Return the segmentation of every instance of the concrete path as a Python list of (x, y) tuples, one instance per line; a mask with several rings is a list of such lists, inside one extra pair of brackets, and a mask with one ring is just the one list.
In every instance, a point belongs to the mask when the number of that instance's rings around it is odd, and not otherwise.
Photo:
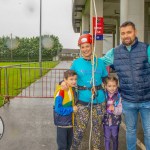
[[(5, 124), (5, 130), (3, 138), (0, 141), (0, 150), (57, 150), (56, 139), (56, 128), (53, 123), (53, 114), (52, 110), (53, 106), (53, 99), (43, 98), (15, 98), (10, 101), (10, 104), (6, 104), (4, 107), (0, 108), (0, 115), (3, 119)], [(125, 135), (124, 125), (123, 123), (120, 129), (119, 140), (119, 150), (126, 150)], [(88, 141), (89, 137), (88, 134), (89, 128), (88, 126), (87, 132), (81, 146), (81, 150), (88, 150)], [(71, 64), (71, 62), (62, 62), (55, 68), (69, 68)], [(141, 129), (141, 125), (139, 128), (138, 134), (139, 132), (140, 139), (143, 139)], [(145, 150), (143, 149), (138, 147), (137, 150)], [(39, 93), (38, 89), (35, 92)], [(104, 150), (104, 147), (102, 147), (101, 150)], [(37, 85), (38, 83), (40, 81), (37, 81)]]

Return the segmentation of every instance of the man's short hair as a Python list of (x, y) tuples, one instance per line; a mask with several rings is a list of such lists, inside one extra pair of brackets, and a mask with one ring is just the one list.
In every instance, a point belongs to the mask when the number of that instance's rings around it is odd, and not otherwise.
[(122, 23), (120, 27), (120, 28), (130, 26), (132, 26), (135, 31), (135, 28), (136, 30), (135, 25), (134, 23), (130, 21), (125, 21), (127, 22)]
[(71, 70), (68, 70), (64, 72), (64, 78), (67, 79), (69, 79), (67, 78), (75, 75), (77, 75), (75, 71)]

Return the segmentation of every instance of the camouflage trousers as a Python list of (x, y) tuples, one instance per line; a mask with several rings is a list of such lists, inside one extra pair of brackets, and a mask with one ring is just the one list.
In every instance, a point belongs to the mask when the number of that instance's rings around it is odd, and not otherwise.
[[(78, 111), (75, 115), (74, 133), (73, 137), (72, 150), (78, 150), (82, 140), (83, 136), (85, 132), (90, 118), (91, 112), (91, 106), (87, 107), (77, 103)], [(101, 107), (99, 106), (103, 106), (98, 104), (99, 105), (93, 105), (92, 112), (92, 144), (93, 148), (97, 149), (99, 150), (101, 146), (102, 142), (103, 144), (104, 142), (100, 140), (104, 138), (102, 137), (101, 139), (102, 123), (102, 113), (100, 112), (103, 112), (105, 108), (105, 106)], [(104, 102), (103, 105), (105, 105)], [(81, 148), (79, 149), (81, 150)]]

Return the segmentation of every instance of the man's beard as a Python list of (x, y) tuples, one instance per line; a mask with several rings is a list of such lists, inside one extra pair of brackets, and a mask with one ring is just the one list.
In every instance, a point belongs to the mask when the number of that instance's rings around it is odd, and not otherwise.
[(131, 46), (134, 42), (135, 41), (130, 39), (130, 42), (128, 43), (126, 43), (124, 39), (122, 42), (125, 46)]

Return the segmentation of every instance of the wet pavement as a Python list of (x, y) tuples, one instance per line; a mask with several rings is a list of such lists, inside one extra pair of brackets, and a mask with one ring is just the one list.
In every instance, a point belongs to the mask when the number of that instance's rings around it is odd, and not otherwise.
[(53, 100), (47, 99), (31, 99), (27, 98), (19, 99), (20, 98), (11, 100), (10, 104), (6, 104), (3, 108), (0, 109), (0, 113), (4, 121), (5, 127), (5, 129), (3, 137), (0, 141), (0, 149), (3, 150), (54, 150), (56, 149), (56, 145), (55, 138), (56, 137), (55, 128), (53, 124), (52, 113), (52, 106)]
[[(53, 123), (53, 99), (47, 98), (15, 98), (10, 101), (10, 103), (5, 104), (4, 107), (0, 108), (0, 116), (3, 118), (5, 126), (5, 131), (3, 137), (0, 141), (0, 150), (57, 150), (56, 137), (56, 128)], [(123, 122), (120, 128), (119, 141), (119, 150), (126, 150), (125, 137), (125, 126)], [(141, 124), (139, 119), (138, 136), (139, 140), (139, 145), (136, 150), (144, 150), (143, 146), (141, 142), (143, 142), (143, 134)], [(83, 141), (81, 145), (80, 150), (88, 150), (88, 145), (90, 125), (89, 126), (85, 135)], [(69, 68), (71, 62), (62, 62), (55, 68)], [(105, 148), (102, 146), (101, 150)]]

